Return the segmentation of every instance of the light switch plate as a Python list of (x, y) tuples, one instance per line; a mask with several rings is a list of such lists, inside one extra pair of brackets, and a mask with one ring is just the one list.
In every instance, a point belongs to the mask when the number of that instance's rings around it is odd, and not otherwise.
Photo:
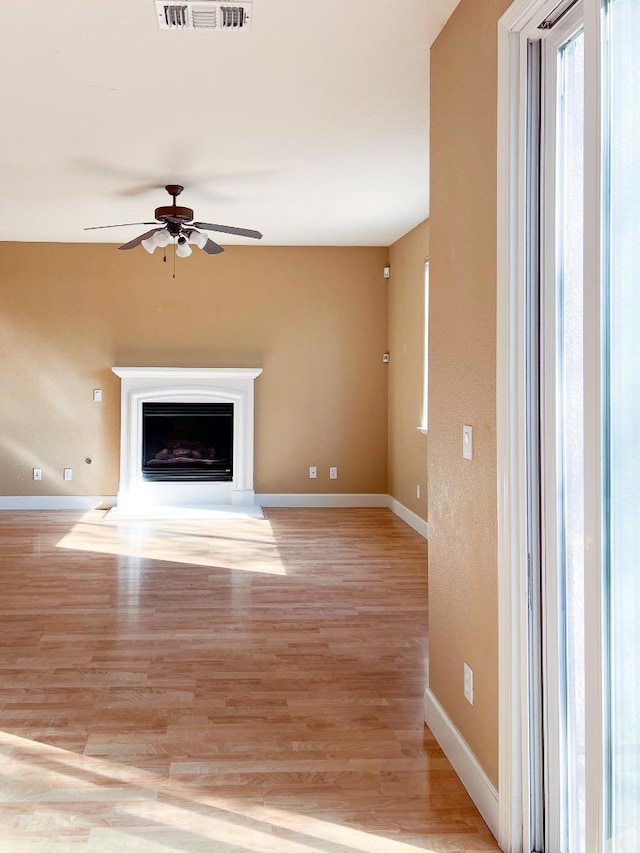
[(464, 666), (464, 698), (473, 706), (473, 671), (469, 665), (465, 661)]
[(473, 428), (469, 425), (463, 425), (463, 458), (470, 460), (473, 458)]

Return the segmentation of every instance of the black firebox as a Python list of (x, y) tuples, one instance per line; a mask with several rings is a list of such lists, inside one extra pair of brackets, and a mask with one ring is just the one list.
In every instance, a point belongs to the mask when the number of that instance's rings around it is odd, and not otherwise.
[(151, 481), (232, 481), (233, 474), (233, 403), (143, 403), (143, 418), (142, 467), (143, 479)]

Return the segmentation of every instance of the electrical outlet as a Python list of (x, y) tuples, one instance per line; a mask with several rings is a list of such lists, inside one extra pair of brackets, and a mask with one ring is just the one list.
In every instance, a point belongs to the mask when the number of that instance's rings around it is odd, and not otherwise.
[(70, 468), (64, 468), (63, 473), (63, 477), (64, 481), (71, 481), (72, 479), (72, 469)]
[(473, 705), (473, 671), (465, 661), (464, 666), (464, 696), (469, 703), (469, 704)]
[(317, 478), (317, 467), (315, 466), (310, 466), (309, 469), (309, 479), (313, 479)]
[(93, 398), (94, 402), (101, 402), (102, 400), (102, 390), (100, 389), (94, 389), (93, 392)]
[(42, 479), (42, 469), (40, 468), (35, 468), (34, 466), (33, 471), (33, 480), (36, 481), (41, 481)]
[(416, 497), (417, 499), (421, 499), (421, 488), (419, 484), (417, 484), (416, 487)]
[(337, 467), (330, 467), (329, 472), (330, 479), (337, 479), (338, 477), (338, 471)]

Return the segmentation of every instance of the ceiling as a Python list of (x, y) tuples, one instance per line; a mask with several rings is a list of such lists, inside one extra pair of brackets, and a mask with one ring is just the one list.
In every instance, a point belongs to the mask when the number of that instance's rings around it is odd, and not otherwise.
[[(153, 0), (31, 0), (29, 4), (1, 0), (0, 75), (4, 82), (2, 92), (0, 240), (125, 243), (143, 230), (136, 226), (84, 232), (84, 226), (149, 221), (156, 206), (171, 203), (162, 186), (176, 182), (186, 187), (178, 202), (194, 208), (196, 219), (258, 229), (268, 245), (388, 245), (428, 216), (428, 99), (429, 47), (459, 0), (322, 0), (254, 0), (251, 31), (244, 33), (160, 31)], [(244, 241), (225, 237), (224, 243)]]

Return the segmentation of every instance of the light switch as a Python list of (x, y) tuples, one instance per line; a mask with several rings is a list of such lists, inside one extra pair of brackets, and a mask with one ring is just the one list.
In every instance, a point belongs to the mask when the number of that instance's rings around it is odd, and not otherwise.
[(463, 425), (463, 458), (470, 460), (473, 458), (473, 430), (471, 425)]
[(471, 705), (473, 705), (473, 670), (465, 661), (463, 666), (464, 678), (464, 696)]

